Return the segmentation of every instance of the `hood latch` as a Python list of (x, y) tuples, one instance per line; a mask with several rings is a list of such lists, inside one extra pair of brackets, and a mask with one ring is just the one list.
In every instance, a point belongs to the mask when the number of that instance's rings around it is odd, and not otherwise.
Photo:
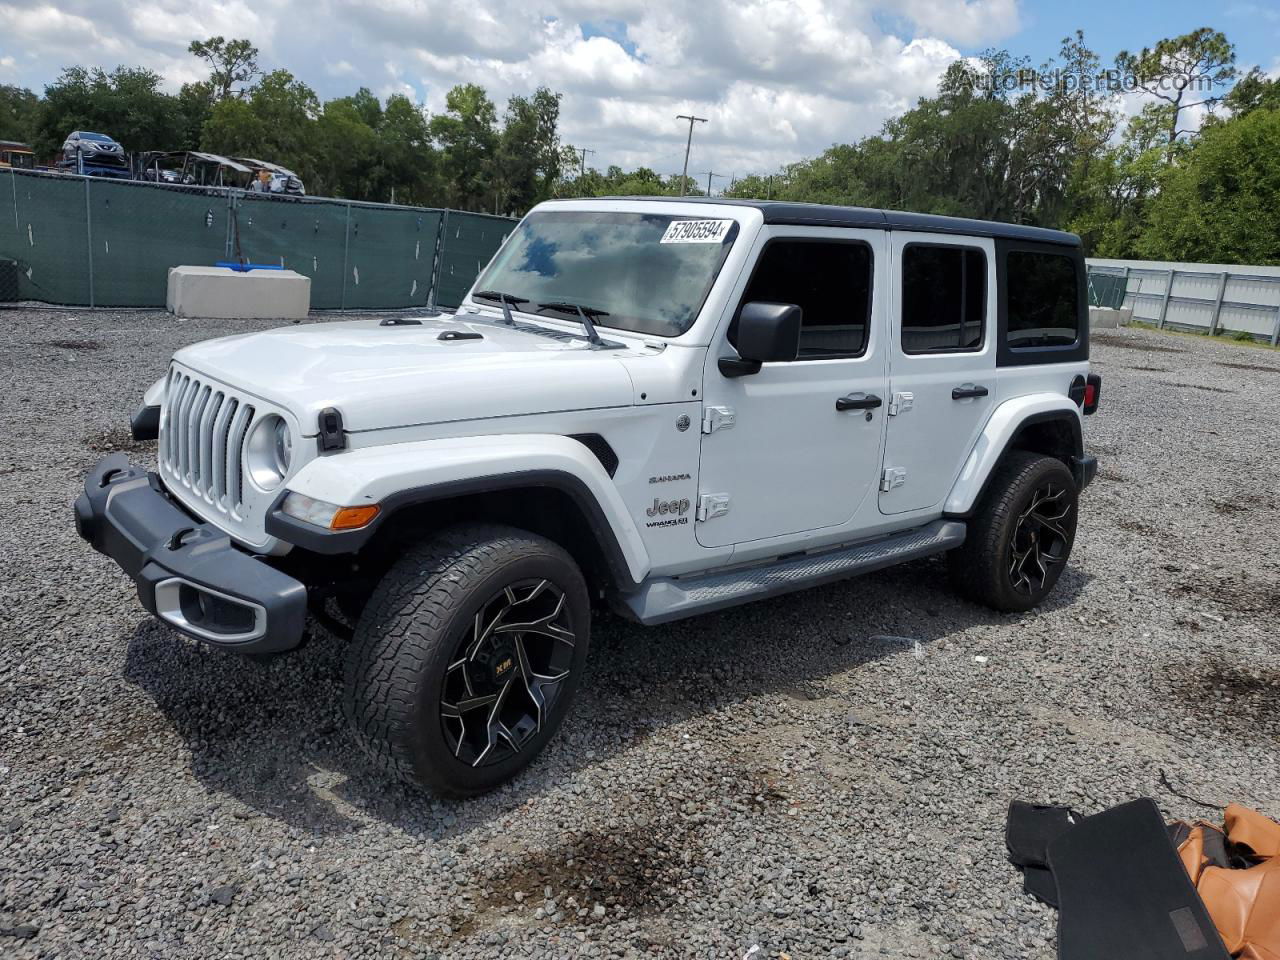
[(344, 449), (346, 445), (342, 416), (338, 409), (331, 407), (321, 410), (318, 419), (318, 448), (321, 453)]

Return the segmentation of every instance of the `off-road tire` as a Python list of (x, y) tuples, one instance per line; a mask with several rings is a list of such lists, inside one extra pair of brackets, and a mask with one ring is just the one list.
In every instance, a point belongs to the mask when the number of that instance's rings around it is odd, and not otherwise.
[[(582, 573), (566, 551), (545, 538), (508, 526), (467, 524), (445, 530), (407, 549), (379, 581), (361, 615), (346, 657), (343, 709), (358, 743), (376, 764), (397, 778), (447, 796), (472, 796), (497, 787), (528, 764), (555, 732), (570, 706), (586, 658), (590, 625), (589, 595)], [(566, 651), (568, 675), (537, 731), (509, 757), (477, 767), (458, 759), (447, 735), (442, 703), (454, 659), (491, 601), (511, 584), (536, 582), (548, 580), (563, 594), (563, 609), (577, 641)]]
[[(948, 554), (949, 574), (956, 590), (973, 601), (1003, 612), (1022, 612), (1038, 605), (1052, 590), (1066, 565), (1074, 541), (1078, 511), (1078, 492), (1072, 472), (1058, 459), (1027, 451), (1010, 451), (997, 467), (969, 524), (965, 544)], [(1066, 513), (1056, 524), (1065, 535), (1055, 560), (1044, 562), (1045, 576), (1041, 583), (1035, 575), (1026, 584), (1011, 571), (1016, 559), (1014, 540), (1020, 519), (1026, 517), (1036, 499), (1046, 489), (1055, 492), (1061, 490)], [(1033, 557), (1032, 570), (1038, 570)]]

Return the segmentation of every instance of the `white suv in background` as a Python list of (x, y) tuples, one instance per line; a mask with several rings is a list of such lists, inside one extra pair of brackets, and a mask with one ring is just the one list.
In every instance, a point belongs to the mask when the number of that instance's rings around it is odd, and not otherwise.
[(1082, 418), (1098, 404), (1100, 380), (1089, 373), (1085, 267), (1077, 236), (1043, 229), (875, 210), (791, 204), (657, 199), (551, 201), (532, 210), (513, 232), (455, 313), (296, 326), (202, 343), (179, 350), (133, 420), (135, 437), (159, 439), (155, 472), (112, 454), (92, 469), (75, 510), (80, 533), (134, 578), (144, 607), (189, 636), (224, 649), (266, 654), (302, 643), (307, 610), (350, 637), (344, 706), (360, 743), (393, 774), (439, 791), (464, 795), (492, 788), (526, 765), (559, 726), (584, 668), (593, 608), (601, 604), (645, 624), (660, 624), (943, 552), (964, 595), (1002, 611), (1030, 610), (1050, 592), (1067, 562), (1075, 536), (1079, 495), (1097, 470), (1082, 441)]

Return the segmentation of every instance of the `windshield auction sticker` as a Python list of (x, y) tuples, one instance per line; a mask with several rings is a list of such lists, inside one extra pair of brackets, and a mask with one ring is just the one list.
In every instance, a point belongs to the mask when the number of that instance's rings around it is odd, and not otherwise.
[(732, 220), (689, 220), (685, 221), (672, 221), (660, 241), (664, 244), (671, 243), (721, 243), (733, 222)]

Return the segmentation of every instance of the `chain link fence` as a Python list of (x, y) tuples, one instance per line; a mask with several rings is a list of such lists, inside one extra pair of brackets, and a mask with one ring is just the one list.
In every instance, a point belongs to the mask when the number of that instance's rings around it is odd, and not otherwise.
[(154, 307), (165, 305), (168, 270), (174, 266), (236, 261), (282, 267), (310, 277), (312, 308), (365, 310), (456, 305), (515, 224), (510, 218), (448, 210), (256, 193), (233, 189), (169, 185), (10, 170), (7, 178), (0, 175), (0, 212), (10, 205), (9, 215), (0, 215), (0, 300), (32, 300), (65, 305)]

